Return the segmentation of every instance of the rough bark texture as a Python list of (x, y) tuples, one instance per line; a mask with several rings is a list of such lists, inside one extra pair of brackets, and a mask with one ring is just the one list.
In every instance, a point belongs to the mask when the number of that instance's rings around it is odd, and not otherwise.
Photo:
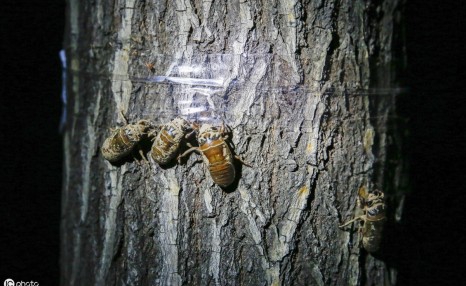
[[(105, 1), (68, 1), (67, 54), (69, 67), (67, 128), (64, 136), (65, 166), (61, 236), (61, 284), (66, 285), (281, 285), (394, 285), (396, 280), (396, 269), (390, 268), (384, 260), (384, 241), (380, 255), (370, 255), (358, 246), (358, 231), (342, 231), (337, 226), (355, 216), (357, 189), (362, 185), (383, 189), (388, 199), (388, 221), (395, 221), (396, 209), (400, 207), (398, 191), (402, 186), (398, 136), (393, 135), (397, 128), (389, 128), (395, 109), (394, 88), (398, 66), (394, 62), (401, 47), (394, 35), (399, 30), (400, 0), (361, 1), (196, 1)], [(100, 147), (109, 133), (108, 129), (122, 123), (117, 110), (122, 110), (131, 123), (143, 118), (164, 124), (179, 114), (190, 120), (219, 124), (223, 121), (232, 128), (233, 151), (253, 166), (238, 167), (237, 181), (226, 191), (214, 184), (199, 156), (193, 153), (185, 163), (162, 168), (153, 162), (149, 165), (130, 160), (119, 166), (111, 166), (100, 154)], [(166, 75), (165, 82), (146, 82), (149, 75), (155, 81)], [(205, 110), (190, 115), (193, 110)]]

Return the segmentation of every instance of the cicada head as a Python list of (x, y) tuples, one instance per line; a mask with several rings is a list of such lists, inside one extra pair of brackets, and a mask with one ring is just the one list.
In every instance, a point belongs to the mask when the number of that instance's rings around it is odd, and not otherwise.
[(125, 126), (122, 128), (127, 139), (128, 140), (132, 142), (137, 142), (141, 140), (144, 136), (146, 136), (148, 131), (151, 127), (151, 125), (149, 121), (145, 120), (141, 120), (134, 124), (129, 124)]
[(223, 129), (209, 124), (205, 124), (200, 127), (199, 131), (198, 140), (199, 145), (209, 144), (213, 141), (220, 139), (222, 139), (223, 135)]
[(365, 207), (366, 207), (366, 211), (367, 219), (375, 221), (376, 220), (381, 220), (385, 219), (385, 207), (384, 196), (383, 192), (376, 190), (373, 191), (368, 193), (368, 194)]
[(191, 124), (186, 120), (180, 117), (174, 118), (171, 122), (175, 127), (180, 129), (184, 131), (182, 132), (185, 132), (191, 129)]

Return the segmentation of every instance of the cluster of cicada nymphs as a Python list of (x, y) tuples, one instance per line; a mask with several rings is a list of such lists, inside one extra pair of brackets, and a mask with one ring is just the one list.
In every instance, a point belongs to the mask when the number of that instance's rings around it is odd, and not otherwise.
[(110, 130), (111, 134), (104, 142), (101, 149), (103, 157), (111, 163), (115, 164), (125, 159), (137, 149), (143, 159), (147, 160), (139, 146), (142, 140), (146, 139), (150, 139), (151, 143), (151, 147), (150, 154), (154, 161), (161, 165), (167, 165), (177, 154), (181, 142), (189, 132), (193, 130), (189, 122), (183, 119), (178, 117), (167, 123), (162, 125), (157, 125), (147, 120), (140, 120), (134, 124), (128, 124), (127, 120), (123, 117), (125, 122), (125, 126)]
[(360, 237), (360, 241), (362, 241), (362, 245), (367, 251), (372, 253), (378, 251), (382, 238), (383, 226), (386, 219), (384, 196), (383, 192), (376, 190), (368, 192), (365, 187), (361, 187), (358, 192), (358, 207), (362, 210), (363, 214), (347, 222), (340, 226), (340, 229), (356, 221), (360, 221), (362, 223), (359, 228)]
[[(176, 158), (178, 163), (182, 158), (195, 151), (201, 154), (205, 163), (214, 182), (221, 187), (227, 187), (233, 183), (235, 179), (235, 171), (234, 158), (236, 158), (242, 163), (246, 165), (239, 157), (233, 155), (227, 140), (229, 137), (226, 125), (218, 126), (214, 126), (210, 124), (206, 124), (199, 126), (182, 118), (178, 117), (167, 123), (158, 126), (146, 120), (141, 120), (134, 124), (128, 124), (125, 119), (125, 126), (113, 130), (111, 134), (105, 141), (101, 149), (103, 157), (111, 163), (119, 162), (130, 155), (138, 146), (139, 142), (144, 138), (149, 138), (152, 143), (150, 155), (154, 161), (160, 165), (167, 165)], [(186, 145), (190, 148), (180, 155), (179, 153), (180, 147), (184, 140), (188, 140), (196, 132), (196, 141), (198, 146), (194, 146), (186, 141)], [(139, 150), (142, 157), (145, 158), (143, 152)]]

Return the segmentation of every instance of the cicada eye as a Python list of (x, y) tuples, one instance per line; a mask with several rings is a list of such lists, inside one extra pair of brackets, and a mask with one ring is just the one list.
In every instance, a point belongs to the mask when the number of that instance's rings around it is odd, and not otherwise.
[(175, 130), (176, 129), (172, 126), (170, 126), (167, 131), (171, 134), (173, 134)]
[(192, 130), (192, 127), (186, 122), (187, 123), (182, 125), (182, 130), (185, 131)]
[(368, 210), (368, 212), (367, 212), (369, 216), (376, 216), (378, 214), (378, 210), (376, 209), (371, 209), (373, 210)]
[(381, 191), (377, 190), (376, 190), (373, 192), (374, 196), (381, 197), (383, 196), (383, 193)]
[(122, 129), (124, 133), (126, 136), (130, 136), (132, 134), (132, 130), (129, 128), (126, 127)]

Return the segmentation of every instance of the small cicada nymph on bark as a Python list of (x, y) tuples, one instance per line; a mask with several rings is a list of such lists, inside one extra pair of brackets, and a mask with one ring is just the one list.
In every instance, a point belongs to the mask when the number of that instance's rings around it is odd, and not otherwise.
[[(192, 147), (182, 154), (179, 159), (194, 151), (199, 152), (202, 156), (204, 161), (208, 168), (212, 178), (215, 183), (222, 187), (228, 187), (235, 179), (235, 168), (233, 155), (227, 143), (228, 136), (225, 130), (225, 126), (216, 127), (209, 124), (205, 124), (200, 127), (197, 138), (199, 147)], [(248, 165), (241, 161), (236, 155), (235, 158), (239, 159), (243, 164)]]
[[(102, 156), (111, 163), (116, 163), (121, 161), (131, 154), (136, 147), (139, 143), (147, 134), (148, 130), (152, 128), (151, 123), (146, 120), (140, 120), (134, 124), (128, 124), (128, 122), (121, 111), (121, 115), (124, 121), (125, 125), (121, 127), (111, 130), (111, 134), (104, 142), (101, 148)], [(141, 156), (144, 160), (145, 157), (141, 150), (139, 150)]]
[(156, 136), (153, 138), (154, 142), (151, 149), (151, 156), (156, 163), (163, 165), (168, 164), (177, 154), (182, 140), (190, 136), (193, 130), (192, 126), (189, 122), (182, 118), (178, 117), (168, 123), (161, 126), (161, 127)]
[(362, 221), (362, 224), (359, 229), (363, 247), (369, 252), (375, 252), (379, 249), (382, 238), (383, 225), (386, 218), (385, 211), (384, 195), (383, 192), (376, 190), (368, 192), (365, 187), (361, 187), (358, 192), (358, 207), (362, 210), (363, 214), (341, 225), (340, 228), (344, 227), (356, 221)]

